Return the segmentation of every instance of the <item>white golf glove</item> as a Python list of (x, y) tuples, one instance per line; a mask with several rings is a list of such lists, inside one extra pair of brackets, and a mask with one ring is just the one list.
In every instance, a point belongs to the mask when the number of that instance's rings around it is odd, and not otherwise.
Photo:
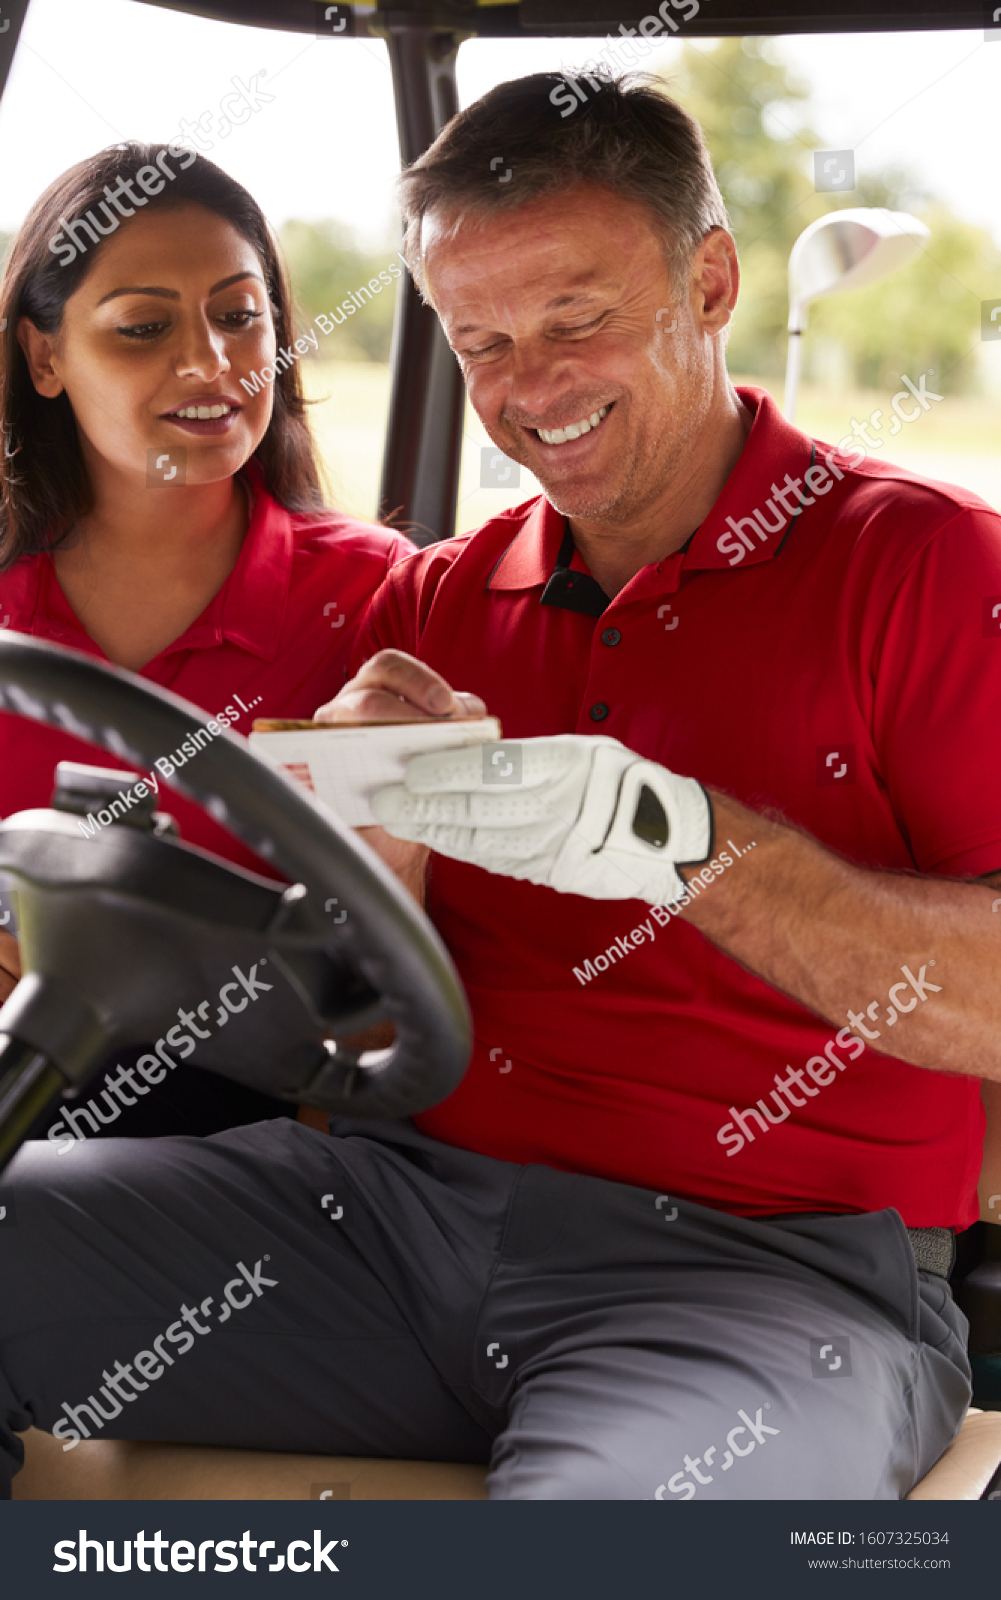
[(561, 735), (424, 753), (408, 761), (404, 784), (383, 788), (372, 797), (372, 809), (381, 824), (396, 838), (425, 844), (442, 854), (501, 874), (594, 899), (642, 899), (654, 904), (671, 904), (687, 891), (676, 864), (699, 865), (712, 854), (713, 821), (710, 800), (702, 785), (637, 756), (615, 739), (599, 736)]

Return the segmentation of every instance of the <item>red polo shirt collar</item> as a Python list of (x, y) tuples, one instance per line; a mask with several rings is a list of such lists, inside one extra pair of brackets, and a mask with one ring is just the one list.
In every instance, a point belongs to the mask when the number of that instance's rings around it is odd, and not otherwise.
[[(294, 544), (291, 515), (267, 493), (261, 469), (252, 459), (243, 470), (254, 495), (251, 518), (236, 565), (209, 605), (193, 625), (154, 659), (159, 660), (176, 651), (213, 648), (227, 640), (265, 661), (273, 661), (277, 655), (290, 587)], [(31, 620), (27, 630), (34, 635), (80, 650), (83, 631), (58, 582), (51, 558), (23, 562), (17, 575), (25, 584), (24, 607)], [(92, 655), (98, 651), (89, 637), (85, 647)]]
[[(785, 474), (802, 479), (814, 456), (813, 441), (784, 419), (771, 396), (765, 390), (740, 386), (736, 392), (755, 418), (744, 447), (714, 506), (684, 547), (662, 561), (641, 570), (616, 600), (638, 598), (632, 587), (642, 582), (645, 588), (653, 579), (658, 593), (676, 591), (682, 570), (732, 569), (731, 557), (718, 549), (718, 540), (730, 531), (729, 517), (738, 522), (774, 499), (773, 482), (784, 485)], [(539, 499), (488, 580), (488, 589), (513, 591), (545, 586), (554, 570), (565, 529), (565, 519), (544, 496)], [(783, 531), (747, 550), (739, 566), (748, 567), (774, 558), (781, 547), (792, 517)], [(588, 570), (577, 551), (570, 568)], [(765, 513), (773, 521), (775, 513)]]

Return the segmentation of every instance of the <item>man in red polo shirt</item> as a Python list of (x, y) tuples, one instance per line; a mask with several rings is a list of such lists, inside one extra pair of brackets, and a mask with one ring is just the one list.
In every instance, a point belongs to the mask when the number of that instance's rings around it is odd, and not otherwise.
[[(995, 734), (1001, 656), (983, 621), (1001, 601), (1001, 522), (975, 497), (815, 443), (782, 421), (767, 394), (729, 385), (722, 343), (739, 285), (736, 253), (698, 127), (663, 95), (609, 83), (563, 122), (552, 77), (506, 84), (457, 117), (404, 179), (408, 259), (437, 309), (490, 437), (542, 481), (546, 497), (398, 564), (375, 599), (356, 652), (360, 670), (323, 715), (336, 721), (497, 713), (506, 743), (419, 757), (373, 804), (388, 831), (369, 835), (402, 875), (428, 873), (427, 907), (463, 973), (478, 1042), (465, 1082), (414, 1126), (332, 1118), (329, 1136), (286, 1120), (204, 1139), (84, 1143), (60, 1169), (50, 1149), (28, 1144), (2, 1178), (19, 1226), (0, 1234), (0, 1463), (17, 1464), (16, 1429), (31, 1418), (72, 1447), (97, 1433), (351, 1454), (490, 1461), (490, 1495), (510, 1499), (902, 1499), (956, 1435), (970, 1396), (965, 1326), (948, 1287), (953, 1229), (972, 1222), (982, 1139), (979, 1079), (1001, 1079), (1001, 990), (990, 881), (1001, 883), (1001, 757)], [(262, 1292), (210, 1340), (179, 1332), (186, 1354), (122, 1404), (102, 1360), (160, 1338), (183, 1293), (203, 1310), (235, 1260), (256, 1265)]]
[[(1001, 884), (1001, 746), (989, 737), (1001, 698), (1001, 659), (989, 602), (1001, 595), (1001, 523), (976, 496), (811, 440), (784, 421), (765, 391), (730, 387), (721, 338), (737, 296), (738, 262), (713, 182), (704, 172), (686, 283), (666, 267), (659, 219), (629, 181), (546, 187), (538, 168), (560, 136), (545, 140), (532, 80), (500, 89), (454, 123), (403, 181), (410, 259), (461, 363), (473, 404), (495, 444), (536, 474), (547, 495), (400, 564), (376, 598), (354, 655), (363, 667), (326, 715), (365, 718), (490, 710), (511, 742), (491, 750), (421, 756), (375, 807), (393, 836), (434, 848), (426, 907), (454, 955), (473, 1005), (477, 1040), (473, 1065), (456, 1093), (416, 1120), (424, 1133), (467, 1150), (665, 1190), (738, 1217), (896, 1211), (910, 1230), (919, 1266), (949, 1272), (952, 1231), (975, 1222), (982, 1143), (981, 1078), (1001, 1078), (1001, 989), (989, 890), (959, 879)], [(477, 165), (487, 140), (508, 151), (519, 108), (526, 120), (508, 192), (493, 199)], [(662, 837), (645, 837), (638, 797), (642, 783), (661, 805)], [(606, 125), (639, 109), (639, 97), (605, 89)]]

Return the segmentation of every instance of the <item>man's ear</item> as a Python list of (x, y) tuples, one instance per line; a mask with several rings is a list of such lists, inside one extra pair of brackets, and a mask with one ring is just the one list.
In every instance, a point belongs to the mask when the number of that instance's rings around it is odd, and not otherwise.
[(728, 325), (739, 291), (739, 265), (734, 240), (727, 230), (719, 227), (712, 230), (700, 244), (691, 263), (697, 292), (701, 299), (701, 318), (704, 331), (713, 336)]
[(17, 326), (17, 338), (26, 359), (32, 381), (37, 393), (47, 398), (55, 398), (64, 390), (64, 384), (54, 370), (53, 361), (55, 350), (55, 338), (41, 332), (28, 317), (21, 317)]

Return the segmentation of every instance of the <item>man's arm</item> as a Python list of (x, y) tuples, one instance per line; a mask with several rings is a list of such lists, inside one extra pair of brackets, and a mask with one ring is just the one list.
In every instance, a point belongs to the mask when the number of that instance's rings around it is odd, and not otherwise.
[[(1001, 1082), (1001, 908), (990, 910), (1001, 895), (1001, 871), (980, 882), (868, 870), (855, 866), (789, 823), (752, 811), (720, 791), (708, 790), (714, 815), (713, 854), (735, 845), (734, 865), (715, 875), (711, 869), (679, 912), (712, 942), (757, 975), (839, 1028), (849, 1024), (872, 1048), (919, 1066)], [(579, 895), (677, 903), (660, 863), (673, 854), (624, 837), (619, 811), (634, 809), (618, 770), (635, 762), (671, 810), (681, 848), (673, 860), (703, 862), (709, 831), (692, 799), (699, 786), (632, 755), (615, 741), (589, 736), (521, 741), (526, 774), (516, 815), (511, 788), (500, 798), (483, 786), (478, 760), (452, 751), (440, 767), (434, 754), (416, 757), (407, 767), (406, 786), (380, 792), (372, 804), (393, 835), (484, 867)], [(419, 698), (418, 684), (429, 668), (399, 655), (395, 670), (411, 677), (403, 697)], [(386, 653), (369, 664), (376, 692), (386, 691)], [(675, 882), (689, 883), (706, 868), (674, 866)], [(372, 697), (371, 709), (378, 716), (382, 702)]]
[[(736, 961), (838, 1027), (849, 1025), (875, 1049), (920, 1066), (1001, 1081), (1001, 909), (990, 911), (1001, 892), (1001, 870), (978, 883), (867, 870), (847, 862), (796, 827), (752, 811), (722, 792), (709, 790), (714, 816), (714, 854), (732, 843), (741, 853), (721, 876), (707, 872), (708, 883), (679, 913)], [(413, 718), (455, 715), (459, 707), (436, 672), (396, 650), (375, 655), (324, 712), (325, 720), (399, 720), (401, 699)], [(414, 837), (446, 853), (501, 871), (507, 870), (490, 844), (506, 832), (512, 791), (505, 790), (504, 819), (494, 831), (486, 808), (494, 804), (474, 782), (465, 804), (474, 828), (455, 828), (461, 782), (434, 802), (420, 783), (422, 825), (393, 824), (400, 851), (415, 850)], [(572, 834), (577, 800), (551, 813), (561, 833)], [(412, 762), (407, 775), (425, 770), (434, 757), (422, 756)], [(544, 882), (546, 875), (518, 869), (514, 875)], [(636, 896), (641, 895), (642, 866), (634, 861)], [(689, 883), (701, 869), (680, 867), (680, 876)], [(428, 806), (441, 806), (441, 833)], [(922, 987), (917, 993), (901, 969), (906, 967)], [(571, 892), (590, 893), (581, 880)]]
[[(715, 820), (715, 854), (731, 840), (743, 854), (679, 913), (715, 944), (758, 975), (837, 1026), (851, 1025), (877, 1050), (920, 1066), (1001, 1081), (1001, 904), (991, 913), (1001, 891), (1001, 871), (974, 882), (869, 871), (845, 862), (800, 830), (753, 812), (723, 793), (710, 790)], [(905, 965), (921, 983), (927, 998), (921, 1001), (901, 971)], [(896, 995), (906, 1010), (894, 1005), (889, 990), (899, 983)], [(689, 882), (701, 869), (680, 868)]]

